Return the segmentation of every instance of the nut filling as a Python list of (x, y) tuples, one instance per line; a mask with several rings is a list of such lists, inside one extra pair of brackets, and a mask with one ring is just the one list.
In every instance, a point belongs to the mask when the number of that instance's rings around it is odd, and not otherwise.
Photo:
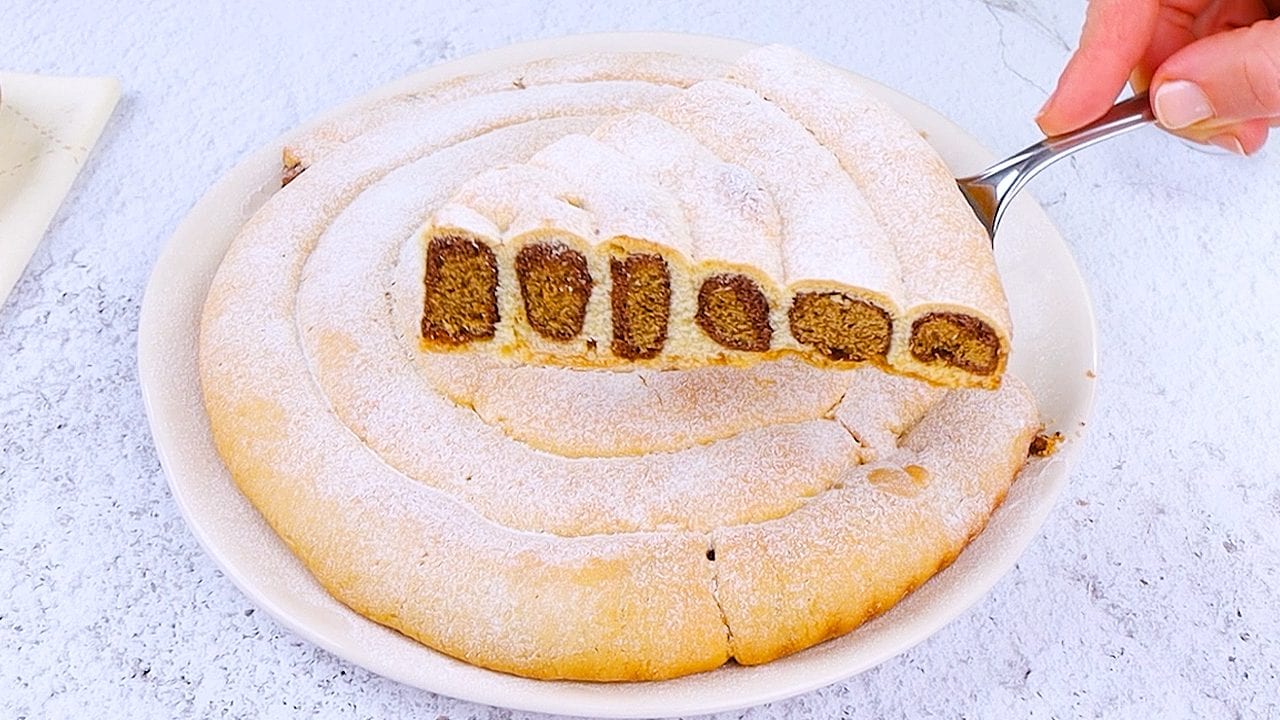
[(625, 359), (652, 359), (661, 352), (667, 338), (671, 296), (670, 275), (666, 262), (659, 254), (633, 253), (620, 258), (611, 258), (610, 265), (612, 286), (611, 299), (613, 334), (611, 349), (614, 354)]
[(559, 341), (571, 340), (582, 331), (593, 284), (585, 256), (560, 242), (540, 242), (524, 246), (516, 255), (515, 268), (528, 324), (539, 334), (546, 338)]
[(818, 351), (831, 359), (845, 361), (884, 361), (887, 357), (892, 336), (892, 321), (888, 313), (873, 304), (836, 292), (801, 292), (795, 296), (788, 315), (792, 333), (798, 342), (812, 346)]
[(493, 339), (499, 317), (496, 297), (497, 283), (497, 265), (493, 251), (487, 246), (475, 240), (455, 235), (433, 237), (427, 244), (424, 281), (424, 308), (421, 326), (422, 338), (428, 342), (451, 346), (463, 345), (478, 340)]
[(913, 358), (925, 363), (940, 363), (979, 375), (990, 375), (999, 367), (1001, 342), (992, 327), (977, 318), (957, 313), (940, 312), (927, 314), (913, 322), (910, 347)]
[(772, 328), (769, 321), (769, 302), (756, 282), (744, 275), (724, 273), (712, 276), (703, 282), (699, 290), (697, 311), (694, 319), (700, 328), (713, 340), (723, 346), (734, 350), (759, 352), (769, 350), (772, 337)]

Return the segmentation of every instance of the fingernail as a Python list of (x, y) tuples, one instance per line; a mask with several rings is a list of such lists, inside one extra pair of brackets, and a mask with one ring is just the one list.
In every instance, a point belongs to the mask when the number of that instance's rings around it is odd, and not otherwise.
[(1054, 101), (1058, 91), (1056, 87), (1047, 97), (1035, 115), (1035, 118), (1037, 122), (1047, 113)]
[(1161, 125), (1168, 129), (1181, 129), (1213, 117), (1214, 112), (1207, 96), (1197, 84), (1183, 80), (1164, 82), (1156, 92), (1154, 100), (1154, 111)]
[(1052, 95), (1037, 112), (1034, 117), (1034, 121), (1039, 128), (1047, 135), (1052, 134), (1047, 130), (1045, 128), (1044, 121), (1048, 113), (1050, 105), (1053, 99)]
[(1219, 148), (1242, 156), (1247, 154), (1242, 144), (1234, 135), (1228, 134), (1220, 134), (1209, 139), (1209, 143)]
[(1043, 130), (1043, 120), (1045, 113), (1043, 108), (1038, 112), (1037, 112), (1033, 119), (1034, 123)]

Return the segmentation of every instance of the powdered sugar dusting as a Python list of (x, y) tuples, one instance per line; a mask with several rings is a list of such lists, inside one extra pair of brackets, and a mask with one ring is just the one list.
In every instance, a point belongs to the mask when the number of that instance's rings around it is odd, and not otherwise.
[(758, 178), (777, 201), (783, 225), (782, 247), (785, 284), (792, 285), (807, 281), (838, 282), (854, 288), (873, 289), (889, 298), (901, 297), (900, 278), (896, 255), (857, 188), (826, 149), (782, 111), (749, 91), (718, 81), (707, 81), (691, 87), (657, 108), (655, 114), (692, 135), (721, 158), (741, 166)]
[[(583, 330), (571, 342), (543, 339), (526, 327), (516, 282), (499, 282), (499, 320), (494, 342), (477, 343), (475, 349), (503, 357), (578, 367), (681, 368), (719, 362), (744, 364), (795, 353), (821, 366), (833, 361), (791, 336), (789, 312), (793, 295), (800, 292), (844, 292), (880, 306), (891, 315), (888, 367), (950, 386), (994, 386), (1002, 373), (1010, 339), (1007, 308), (989, 247), (938, 155), (901, 119), (838, 71), (782, 47), (750, 51), (725, 74), (731, 82), (710, 79), (695, 83), (646, 111), (620, 113), (589, 136), (572, 134), (538, 150), (523, 167), (500, 167), (468, 184), (432, 218), (428, 234), (465, 230), (492, 246), (501, 264), (512, 263), (519, 244), (550, 238), (572, 245), (584, 255), (591, 279)], [(661, 252), (670, 270), (671, 304), (665, 343), (657, 357), (640, 360), (617, 357), (600, 347), (611, 342), (609, 259), (619, 252)], [(764, 295), (770, 335), (765, 346), (747, 354), (727, 349), (696, 327), (700, 289), (709, 274), (744, 272)], [(996, 363), (993, 370), (971, 373), (952, 364), (918, 359), (911, 350), (914, 321), (936, 311), (978, 317), (994, 330)]]
[[(901, 117), (853, 83), (839, 69), (820, 63), (794, 50), (771, 45), (748, 53), (730, 70), (729, 77), (768, 98), (805, 126), (821, 144), (830, 149), (867, 199), (877, 222), (887, 231), (900, 262), (904, 291), (903, 308), (908, 321), (932, 311), (958, 309), (985, 319), (1007, 346), (1011, 331), (1006, 298), (994, 265), (989, 238), (955, 185), (951, 171), (923, 138)], [(912, 359), (904, 342), (897, 342), (891, 362), (928, 371)]]
[(316, 126), (290, 144), (288, 151), (304, 168), (353, 139), (389, 124), (402, 121), (425, 109), (476, 96), (521, 90), (540, 85), (618, 80), (630, 80), (683, 87), (708, 77), (717, 77), (727, 71), (728, 65), (714, 60), (667, 53), (599, 53), (549, 58), (480, 74), (460, 77), (373, 101), (347, 114)]
[(770, 280), (784, 277), (780, 248), (781, 222), (776, 204), (756, 178), (743, 167), (722, 161), (688, 134), (651, 114), (642, 112), (623, 115), (601, 126), (594, 134), (597, 138), (622, 152), (644, 172), (654, 178), (677, 197), (689, 222), (693, 243), (689, 257), (698, 262), (736, 263), (754, 269)]
[[(605, 679), (668, 677), (718, 666), (731, 656), (753, 663), (847, 630), (937, 568), (975, 533), (1020, 466), (1037, 420), (1029, 395), (1013, 380), (998, 391), (940, 391), (871, 370), (827, 372), (794, 364), (667, 373), (598, 373), (504, 365), (477, 355), (433, 356), (419, 352), (416, 326), (421, 280), (414, 258), (418, 229), (469, 181), (496, 166), (528, 163), (542, 148), (609, 147), (589, 137), (604, 116), (688, 105), (735, 118), (776, 112), (749, 92), (708, 82), (679, 95), (665, 84), (624, 80), (539, 86), (415, 108), (332, 149), (262, 207), (229, 250), (207, 298), (200, 344), (200, 371), (216, 443), (242, 490), (330, 593), (360, 612), (457, 657), (491, 668), (535, 676)], [(868, 481), (876, 470), (893, 471), (897, 483)], [(563, 158), (547, 165), (562, 177), (572, 170)], [(593, 438), (583, 434), (584, 421), (608, 428)], [(665, 212), (685, 219), (674, 193)]]

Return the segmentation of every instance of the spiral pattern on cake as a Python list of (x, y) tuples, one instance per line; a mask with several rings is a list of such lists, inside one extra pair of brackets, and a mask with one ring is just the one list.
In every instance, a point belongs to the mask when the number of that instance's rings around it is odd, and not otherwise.
[[(294, 139), (285, 150), (286, 182), (245, 225), (212, 281), (200, 330), (200, 374), (216, 445), (238, 486), (323, 586), (346, 605), (439, 651), (485, 667), (532, 677), (601, 680), (661, 679), (737, 663), (758, 664), (840, 635), (887, 608), (952, 560), (985, 523), (1022, 466), (1039, 422), (1032, 397), (1016, 378), (1003, 376), (1009, 326), (993, 268), (962, 241), (934, 259), (930, 182), (898, 177), (896, 190), (918, 206), (895, 232), (910, 242), (885, 241), (884, 211), (865, 201), (847, 235), (831, 237), (834, 182), (866, 194), (914, 168), (915, 142), (883, 143), (884, 174), (854, 178), (845, 156), (902, 124), (837, 71), (781, 48), (763, 48), (732, 64), (658, 53), (606, 54), (552, 59), (457, 80), (372, 104)], [(855, 266), (823, 251), (866, 259), (858, 277), (838, 275)], [(748, 109), (735, 125), (717, 110), (722, 102)], [(774, 153), (802, 134), (813, 142), (803, 152)], [(586, 368), (560, 367), (568, 343)], [(671, 357), (689, 360), (689, 369), (659, 370)], [(661, 324), (651, 313), (665, 295), (669, 311)], [(854, 345), (830, 327), (858, 327)], [(793, 236), (816, 243), (788, 255)], [(875, 320), (888, 321), (879, 335), (860, 329)], [(750, 232), (769, 242), (732, 243)], [(802, 348), (806, 326), (820, 339)]]

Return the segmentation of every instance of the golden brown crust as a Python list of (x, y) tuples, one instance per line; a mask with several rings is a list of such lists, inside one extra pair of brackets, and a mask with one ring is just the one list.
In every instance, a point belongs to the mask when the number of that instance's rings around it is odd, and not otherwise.
[[(503, 331), (493, 325), (520, 308), (493, 300), (493, 283), (514, 282), (514, 252), (486, 255), (476, 238), (459, 232), (432, 249), (414, 230), (467, 179), (496, 164), (526, 163), (534, 151), (572, 133), (591, 132), (583, 118), (654, 105), (670, 93), (640, 83), (603, 89), (527, 88), (494, 120), (491, 106), (470, 100), (423, 114), (414, 134), (382, 129), (314, 163), (249, 222), (227, 254), (207, 296), (198, 349), (201, 382), (216, 447), (241, 490), (326, 589), (353, 609), (454, 657), (496, 670), (547, 679), (656, 680), (711, 669), (727, 661), (762, 662), (844, 632), (891, 604), (953, 558), (984, 522), (1012, 480), (1038, 423), (1030, 397), (1015, 379), (995, 393), (947, 392), (872, 370), (780, 375), (778, 367), (639, 374), (528, 368), (536, 377), (462, 353), (416, 353), (420, 334), (451, 341)], [(592, 297), (624, 322), (614, 331), (641, 354), (670, 341), (671, 316), (694, 322), (696, 306), (675, 302), (671, 286), (702, 281), (638, 246), (619, 249), (616, 265), (587, 263)], [(547, 309), (574, 309), (586, 283), (547, 304)], [(604, 413), (610, 427), (593, 433), (578, 422)], [(784, 309), (773, 302), (774, 333), (787, 334)], [(639, 310), (669, 306), (663, 318)], [(401, 249), (413, 260), (395, 267)]]
[[(732, 632), (733, 656), (744, 665), (766, 662), (845, 633), (887, 609), (948, 564), (981, 529), (1006, 493), (1009, 479), (1025, 462), (1024, 448), (1038, 428), (1026, 405), (997, 402), (998, 395), (1026, 395), (1025, 389), (1007, 387), (997, 392), (953, 391), (902, 440), (910, 459), (889, 456), (851, 472), (840, 490), (833, 491), (784, 518), (765, 524), (720, 529), (715, 535), (720, 603)], [(986, 414), (983, 421), (1007, 434), (1009, 441), (990, 446), (933, 444), (937, 434), (950, 434), (974, 421), (974, 412)]]
[[(705, 538), (699, 534), (638, 536), (622, 544), (605, 537), (572, 541), (494, 527), (449, 498), (368, 466), (359, 476), (361, 485), (346, 495), (332, 491), (349, 483), (338, 458), (324, 470), (308, 475), (294, 462), (296, 435), (314, 424), (291, 422), (278, 402), (208, 387), (205, 395), (216, 445), (237, 484), (281, 538), (332, 595), (357, 612), (460, 659), (495, 670), (544, 679), (657, 680), (713, 669), (728, 660), (728, 637), (715, 600), (711, 563), (705, 562)], [(328, 451), (313, 455), (314, 462), (335, 451), (366, 455), (363, 446), (334, 444)], [(281, 433), (272, 439), (263, 435), (267, 426)], [(376, 501), (365, 497), (368, 493), (383, 493)], [(656, 609), (654, 597), (665, 598)]]

